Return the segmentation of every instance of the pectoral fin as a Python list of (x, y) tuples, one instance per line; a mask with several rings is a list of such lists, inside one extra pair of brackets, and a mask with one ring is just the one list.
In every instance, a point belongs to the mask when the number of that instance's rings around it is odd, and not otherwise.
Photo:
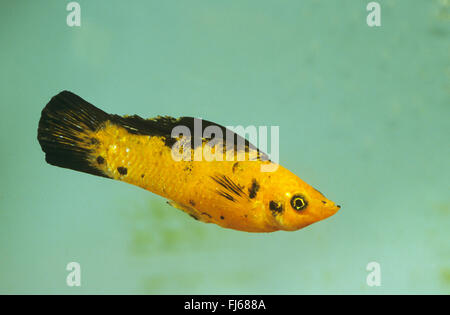
[(175, 208), (176, 208), (186, 213), (190, 216), (196, 220), (198, 220), (206, 223), (210, 223), (211, 221), (211, 217), (209, 214), (205, 213), (201, 213), (195, 209), (191, 207), (176, 202), (168, 199), (167, 203)]

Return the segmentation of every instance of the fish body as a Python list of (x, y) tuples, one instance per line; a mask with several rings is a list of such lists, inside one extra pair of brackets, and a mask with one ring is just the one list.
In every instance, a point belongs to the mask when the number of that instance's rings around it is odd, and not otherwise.
[[(211, 139), (191, 133), (189, 159), (174, 159), (173, 146), (182, 139), (172, 136), (172, 132), (176, 126), (183, 126), (194, 132), (196, 120), (190, 117), (173, 118), (168, 116), (145, 119), (138, 116), (119, 116), (106, 113), (71, 92), (63, 91), (51, 99), (42, 112), (38, 130), (38, 139), (44, 152), (48, 163), (54, 165), (126, 182), (140, 187), (168, 199), (168, 203), (185, 212), (195, 219), (207, 223), (215, 223), (221, 227), (250, 232), (271, 232), (279, 230), (296, 230), (335, 214), (340, 207), (285, 168), (268, 160), (267, 156), (246, 140), (232, 132), (233, 141), (244, 143), (244, 147), (229, 146), (224, 139), (221, 144), (222, 152), (216, 152), (218, 147), (206, 147)], [(202, 156), (206, 151), (215, 156), (222, 156), (222, 159), (196, 160), (195, 156)], [(225, 133), (231, 132), (224, 127), (208, 121), (203, 121), (203, 129), (212, 126), (217, 127)], [(271, 172), (261, 172), (263, 166), (275, 166)], [(237, 159), (238, 153), (246, 159)]]

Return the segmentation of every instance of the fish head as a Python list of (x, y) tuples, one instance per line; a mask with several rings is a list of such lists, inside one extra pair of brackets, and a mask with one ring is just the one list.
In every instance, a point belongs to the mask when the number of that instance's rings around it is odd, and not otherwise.
[(294, 174), (280, 166), (278, 170), (271, 175), (271, 179), (267, 183), (263, 202), (268, 219), (275, 228), (281, 230), (292, 231), (297, 230), (329, 217), (336, 213), (341, 208), (336, 203), (328, 199), (320, 192), (302, 180)]

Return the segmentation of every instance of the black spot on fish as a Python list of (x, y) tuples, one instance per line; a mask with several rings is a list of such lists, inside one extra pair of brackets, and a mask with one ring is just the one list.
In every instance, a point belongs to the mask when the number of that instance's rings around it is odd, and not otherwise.
[(106, 161), (105, 160), (102, 156), (98, 156), (96, 160), (98, 164), (102, 164)]
[(189, 215), (189, 216), (196, 220), (199, 220), (198, 217), (194, 216), (196, 215), (190, 214)]
[(233, 165), (232, 170), (232, 171), (234, 174), (236, 170), (239, 165), (239, 162), (235, 162)]
[(211, 218), (213, 217), (209, 214), (205, 212), (202, 212), (202, 214), (208, 216), (210, 218)]
[(120, 173), (118, 174), (125, 175), (127, 174), (127, 168), (123, 167), (119, 167), (118, 166), (117, 171)]
[(144, 178), (145, 174), (141, 174), (141, 178)]
[(259, 183), (255, 180), (257, 179), (253, 179), (252, 181), (252, 185), (251, 186), (248, 190), (249, 194), (249, 196), (251, 199), (255, 198), (260, 187)]
[(188, 164), (183, 170), (187, 172), (191, 172), (192, 170), (192, 164)]
[(196, 205), (194, 201), (193, 200), (189, 200), (189, 203), (193, 206), (195, 206)]
[(324, 204), (326, 204), (326, 201), (322, 201), (324, 200), (320, 201)]
[(90, 138), (90, 140), (92, 145), (96, 145), (100, 143), (98, 139), (94, 137)]
[(220, 219), (224, 220), (225, 219), (224, 216), (220, 216)]
[(273, 201), (270, 201), (269, 206), (270, 210), (271, 210), (273, 215), (275, 216), (283, 212), (283, 206), (281, 202), (277, 202), (272, 200)]

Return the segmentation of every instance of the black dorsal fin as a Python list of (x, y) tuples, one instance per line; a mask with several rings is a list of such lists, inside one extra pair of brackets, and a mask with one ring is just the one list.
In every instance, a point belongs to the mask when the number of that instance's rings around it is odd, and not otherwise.
[[(172, 131), (175, 127), (184, 126), (188, 128), (191, 135), (192, 136), (191, 143), (192, 148), (212, 139), (213, 138), (203, 138), (204, 131), (207, 127), (214, 126), (221, 130), (224, 142), (223, 143), (226, 148), (227, 144), (227, 139), (233, 139), (233, 149), (236, 150), (240, 149), (237, 144), (244, 143), (244, 149), (247, 153), (250, 149), (257, 151), (257, 159), (268, 159), (267, 154), (260, 152), (258, 148), (252, 144), (246, 139), (236, 133), (225, 127), (216, 123), (198, 118), (190, 117), (185, 117), (175, 118), (168, 116), (158, 116), (154, 118), (145, 119), (137, 115), (127, 116), (112, 115), (114, 122), (119, 124), (129, 131), (130, 133), (164, 137), (167, 146), (171, 146), (177, 141), (176, 138), (172, 138)], [(195, 124), (201, 124), (201, 132), (199, 135), (195, 133)], [(232, 136), (227, 137), (227, 133)]]

